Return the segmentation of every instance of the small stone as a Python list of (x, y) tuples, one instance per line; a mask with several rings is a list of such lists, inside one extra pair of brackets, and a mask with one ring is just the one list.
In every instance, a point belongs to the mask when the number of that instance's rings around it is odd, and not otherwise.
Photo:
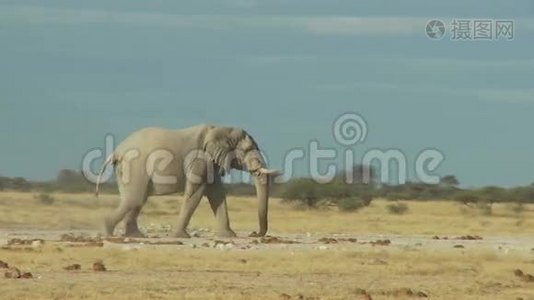
[(416, 295), (421, 298), (427, 298), (428, 296), (427, 294), (421, 291), (418, 291)]
[(386, 261), (379, 259), (374, 259), (369, 262), (369, 265), (387, 265), (388, 263)]
[(4, 276), (7, 278), (11, 278), (16, 279), (14, 278), (19, 278), (21, 277), (21, 273), (19, 269), (15, 267), (11, 267), (7, 272), (5, 272)]
[(93, 270), (97, 272), (107, 271), (106, 267), (105, 266), (101, 260), (99, 260), (93, 263)]
[(34, 248), (40, 248), (44, 245), (44, 241), (40, 240), (34, 240), (33, 242), (32, 240), (31, 247)]
[(26, 279), (30, 279), (34, 277), (33, 276), (32, 273), (28, 272), (26, 272), (22, 274), (20, 278)]
[(0, 268), (9, 268), (9, 267), (8, 263), (5, 262), (0, 260)]
[(285, 293), (281, 293), (280, 295), (280, 299), (284, 300), (288, 300), (292, 298), (291, 296)]
[(70, 271), (81, 270), (81, 265), (79, 264), (74, 264), (64, 267), (65, 270)]

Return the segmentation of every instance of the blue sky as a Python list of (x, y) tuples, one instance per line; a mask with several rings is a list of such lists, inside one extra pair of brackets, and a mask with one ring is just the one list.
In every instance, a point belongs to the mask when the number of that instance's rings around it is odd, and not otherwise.
[[(534, 181), (534, 21), (534, 1), (309, 1), (214, 0), (210, 1), (86, 1), (82, 3), (67, 1), (3, 1), (0, 5), (0, 174), (40, 180), (52, 179), (61, 168), (80, 168), (83, 155), (92, 148), (103, 147), (105, 134), (110, 133), (120, 140), (133, 130), (147, 126), (179, 128), (205, 122), (241, 126), (254, 135), (275, 167), (281, 167), (285, 153), (295, 147), (307, 147), (310, 140), (318, 140), (323, 147), (342, 149), (334, 140), (330, 132), (334, 118), (344, 112), (357, 112), (366, 119), (368, 126), (367, 140), (353, 149), (359, 155), (372, 148), (402, 150), (410, 161), (424, 148), (437, 148), (447, 157), (437, 171), (440, 175), (455, 174), (465, 186), (529, 184)], [(453, 18), (515, 20), (515, 38), (511, 41), (450, 41), (450, 22)], [(435, 17), (446, 22), (447, 33), (443, 40), (429, 40), (425, 34), (425, 24)], [(302, 161), (296, 165), (298, 175), (306, 175), (306, 164)]]

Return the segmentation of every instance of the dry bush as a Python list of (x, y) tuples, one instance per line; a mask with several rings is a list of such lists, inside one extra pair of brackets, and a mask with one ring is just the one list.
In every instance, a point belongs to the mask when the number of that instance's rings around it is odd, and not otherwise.
[(52, 205), (55, 201), (55, 198), (49, 194), (45, 193), (41, 193), (41, 194), (35, 196), (36, 199), (42, 204), (48, 205)]
[(398, 215), (402, 215), (408, 212), (409, 210), (409, 208), (407, 204), (399, 202), (395, 202), (397, 203), (388, 204), (386, 207), (389, 213), (392, 214)]

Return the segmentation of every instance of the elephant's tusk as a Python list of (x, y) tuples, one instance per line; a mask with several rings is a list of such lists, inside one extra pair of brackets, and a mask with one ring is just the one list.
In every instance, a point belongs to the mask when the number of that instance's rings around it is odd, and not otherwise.
[(282, 173), (281, 171), (273, 169), (261, 168), (254, 172), (258, 174), (258, 176), (263, 174), (273, 176), (275, 177), (281, 175)]

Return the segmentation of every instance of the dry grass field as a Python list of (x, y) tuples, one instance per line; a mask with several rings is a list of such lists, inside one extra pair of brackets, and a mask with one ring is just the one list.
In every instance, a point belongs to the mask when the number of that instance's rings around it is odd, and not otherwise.
[[(507, 205), (494, 205), (492, 215), (484, 215), (474, 209), (450, 202), (405, 202), (410, 210), (404, 215), (390, 214), (386, 207), (391, 202), (376, 200), (368, 207), (354, 213), (343, 213), (334, 209), (312, 210), (297, 210), (273, 198), (270, 207), (270, 235), (275, 238), (260, 239), (247, 237), (248, 233), (257, 229), (256, 204), (253, 198), (228, 198), (231, 222), (240, 237), (233, 239), (216, 239), (211, 232), (215, 221), (205, 199), (191, 220), (190, 232), (197, 232), (198, 238), (176, 240), (169, 237), (172, 225), (176, 222), (181, 196), (153, 197), (141, 215), (140, 225), (150, 238), (105, 240), (85, 238), (76, 242), (61, 240), (61, 234), (88, 235), (94, 238), (101, 228), (103, 216), (117, 205), (118, 195), (103, 195), (97, 199), (88, 194), (51, 194), (55, 201), (51, 204), (43, 204), (35, 194), (2, 192), (0, 199), (0, 260), (32, 274), (33, 279), (0, 278), (0, 299), (230, 299), (519, 299), (534, 299), (534, 279), (527, 274), (534, 274), (534, 206), (526, 206), (524, 212), (515, 212)], [(106, 272), (93, 271), (93, 264), (100, 259), (106, 267)], [(80, 264), (81, 270), (64, 270), (71, 264)], [(465, 235), (480, 236), (478, 240), (465, 240)], [(526, 275), (518, 276), (513, 273), (519, 268)]]

